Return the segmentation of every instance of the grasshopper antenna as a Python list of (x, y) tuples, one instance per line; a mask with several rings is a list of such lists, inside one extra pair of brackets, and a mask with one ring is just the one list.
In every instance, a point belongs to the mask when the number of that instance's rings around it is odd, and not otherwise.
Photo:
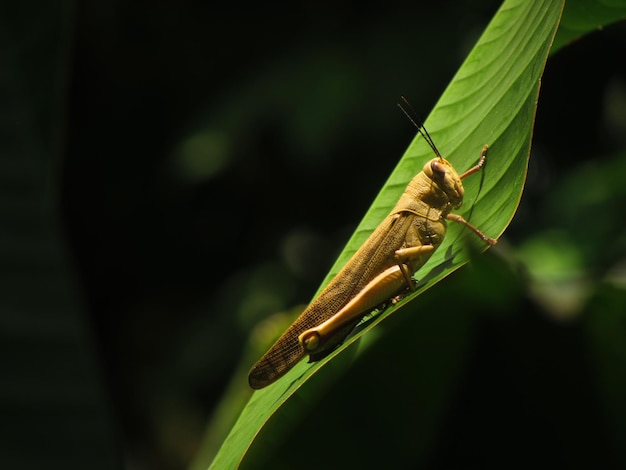
[[(426, 141), (433, 151), (438, 158), (442, 159), (441, 155), (434, 143), (434, 142), (421, 120), (417, 118), (417, 114), (413, 108), (404, 96), (400, 96), (403, 104), (399, 103), (397, 105), (414, 126), (416, 127), (418, 131)], [(404, 106), (406, 106), (406, 110)]]

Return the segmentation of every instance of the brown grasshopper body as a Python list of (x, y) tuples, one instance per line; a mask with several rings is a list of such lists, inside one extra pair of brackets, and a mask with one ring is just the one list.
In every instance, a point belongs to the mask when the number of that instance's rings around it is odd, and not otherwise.
[(454, 209), (458, 209), (463, 202), (464, 190), (461, 180), (483, 167), (488, 146), (484, 145), (479, 163), (460, 176), (448, 161), (442, 158), (425, 130), (417, 127), (438, 156), (424, 165), (422, 171), (411, 180), (395, 207), (320, 294), (254, 366), (249, 373), (249, 384), (254, 389), (260, 389), (279, 379), (308, 353), (312, 362), (321, 359), (339, 345), (362, 318), (406, 289), (414, 289), (413, 274), (428, 260), (444, 239), (447, 228), (446, 220), (452, 220), (466, 226), (486, 243), (493, 245), (497, 241), (487, 237), (460, 216), (450, 212)]

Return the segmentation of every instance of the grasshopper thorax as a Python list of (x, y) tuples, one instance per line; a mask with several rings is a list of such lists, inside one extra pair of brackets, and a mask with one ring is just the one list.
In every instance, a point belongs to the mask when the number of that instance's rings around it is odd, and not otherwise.
[(450, 162), (441, 157), (437, 157), (426, 163), (423, 169), (424, 174), (435, 183), (439, 189), (445, 193), (452, 207), (456, 209), (462, 205), (464, 194), (464, 189), (460, 177)]

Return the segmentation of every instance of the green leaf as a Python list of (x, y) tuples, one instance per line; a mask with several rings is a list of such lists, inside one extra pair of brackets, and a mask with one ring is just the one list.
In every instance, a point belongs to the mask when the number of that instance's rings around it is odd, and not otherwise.
[(612, 23), (626, 18), (626, 1), (622, 0), (568, 0), (565, 7), (557, 34), (555, 38), (551, 53), (554, 53), (571, 42), (592, 31), (600, 29)]
[[(560, 17), (563, 5), (563, 0), (511, 0), (504, 3), (440, 99), (426, 122), (426, 126), (441, 152), (461, 172), (476, 163), (483, 145), (489, 144), (488, 162), (482, 174), (465, 179), (465, 205), (459, 212), (490, 237), (500, 236), (511, 220), (520, 200), (525, 179), (540, 79)], [(369, 322), (326, 359), (314, 364), (300, 363), (278, 382), (254, 394), (212, 464), (212, 468), (235, 468), (245, 456), (244, 464), (251, 467), (262, 467), (272, 455), (272, 449), (289, 430), (307, 404), (316, 400), (350, 362), (348, 351), (358, 355), (357, 349), (350, 347), (359, 337), (428, 288), (466, 263), (469, 257), (468, 243), (475, 238), (455, 224), (449, 224), (447, 239), (427, 264), (416, 274), (419, 284), (418, 291)], [(331, 279), (392, 208), (409, 181), (433, 155), (427, 144), (418, 136), (411, 144), (325, 280), (323, 286)], [(280, 408), (289, 400), (291, 406)], [(254, 441), (250, 454), (245, 455)]]

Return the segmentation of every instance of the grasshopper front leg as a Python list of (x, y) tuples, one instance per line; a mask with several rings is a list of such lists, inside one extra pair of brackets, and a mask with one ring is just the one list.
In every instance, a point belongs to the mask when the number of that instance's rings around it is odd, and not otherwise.
[(431, 252), (436, 248), (432, 245), (423, 245), (397, 250), (394, 255), (400, 262), (379, 274), (371, 281), (341, 309), (329, 319), (317, 326), (304, 331), (298, 338), (300, 343), (308, 354), (314, 353), (327, 345), (332, 338), (346, 327), (394, 296), (406, 286), (414, 291), (414, 282), (411, 277), (412, 273), (410, 266), (412, 260)]
[(480, 238), (481, 240), (490, 245), (493, 246), (497, 244), (497, 240), (493, 238), (489, 237), (484, 234), (477, 228), (464, 219), (463, 217), (457, 214), (449, 213), (451, 214), (447, 214), (446, 219), (453, 221), (460, 224), (464, 226), (470, 230)]

